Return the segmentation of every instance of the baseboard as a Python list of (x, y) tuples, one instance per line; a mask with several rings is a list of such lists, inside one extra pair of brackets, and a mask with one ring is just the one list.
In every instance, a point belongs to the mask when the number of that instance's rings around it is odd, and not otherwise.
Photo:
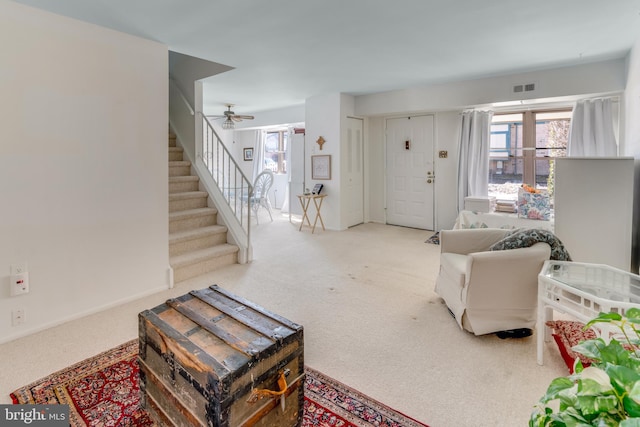
[(47, 323), (10, 335), (0, 338), (0, 344), (2, 344), (21, 338), (58, 326), (62, 324), (88, 316), (99, 312), (137, 300), (167, 290), (166, 284), (164, 286), (156, 288), (137, 294), (100, 306), (81, 312)]

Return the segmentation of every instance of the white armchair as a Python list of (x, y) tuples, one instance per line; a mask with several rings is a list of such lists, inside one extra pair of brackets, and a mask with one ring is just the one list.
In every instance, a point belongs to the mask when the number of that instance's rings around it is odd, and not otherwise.
[(550, 245), (546, 243), (536, 243), (529, 247), (513, 249), (489, 251), (491, 246), (505, 237), (512, 230), (494, 229), (481, 229), (441, 230), (440, 235), (440, 268), (435, 287), (436, 293), (441, 296), (461, 328), (478, 335), (496, 332), (523, 329), (532, 329), (536, 321), (537, 293), (537, 277), (545, 260), (549, 259), (551, 251)]

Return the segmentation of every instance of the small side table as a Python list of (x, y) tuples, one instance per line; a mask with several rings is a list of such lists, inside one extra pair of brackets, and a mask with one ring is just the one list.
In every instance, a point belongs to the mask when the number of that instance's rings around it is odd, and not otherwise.
[[(612, 312), (623, 313), (630, 308), (640, 308), (640, 276), (607, 265), (586, 263), (547, 260), (544, 264), (542, 269), (538, 276), (538, 308), (536, 333), (537, 337), (537, 363), (543, 366), (543, 343), (551, 340), (551, 333), (545, 325), (547, 321), (552, 320), (554, 311), (567, 314), (579, 321), (585, 323), (594, 318), (601, 312)], [(609, 341), (609, 332), (616, 332), (603, 324), (595, 326), (597, 336), (601, 334), (604, 340)]]
[[(322, 226), (323, 232), (325, 228), (321, 215), (321, 208), (324, 198), (328, 195), (324, 194), (303, 194), (301, 195), (297, 195), (300, 201), (303, 211), (303, 215), (299, 230), (301, 231), (306, 219), (308, 226), (312, 228), (312, 235), (315, 230), (316, 224), (319, 219)], [(308, 209), (312, 200), (315, 206), (316, 211), (315, 218), (312, 225), (308, 213)]]

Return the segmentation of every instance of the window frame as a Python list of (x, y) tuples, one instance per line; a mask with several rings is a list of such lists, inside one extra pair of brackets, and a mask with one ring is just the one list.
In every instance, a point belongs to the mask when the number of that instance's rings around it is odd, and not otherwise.
[(268, 138), (268, 134), (278, 134), (278, 146), (276, 150), (267, 152), (267, 148), (265, 143), (264, 152), (265, 162), (267, 158), (272, 158), (271, 155), (276, 152), (278, 158), (277, 162), (277, 170), (272, 172), (276, 174), (286, 174), (286, 143), (289, 142), (284, 140), (288, 138), (288, 129), (281, 129), (279, 130), (270, 130), (266, 132), (265, 138)]
[[(516, 162), (518, 158), (517, 153), (520, 149), (522, 152), (522, 183), (537, 188), (536, 177), (536, 161), (541, 158), (537, 156), (538, 150), (549, 150), (549, 148), (538, 148), (536, 137), (537, 123), (547, 121), (546, 119), (537, 120), (536, 116), (541, 114), (550, 113), (572, 113), (572, 107), (568, 106), (558, 106), (554, 107), (525, 110), (515, 110), (511, 109), (495, 112), (493, 116), (521, 115), (522, 119), (522, 147), (516, 145), (513, 151)], [(511, 154), (512, 146), (510, 139), (507, 143), (508, 151)], [(492, 151), (491, 146), (488, 152), (503, 152), (503, 149)], [(563, 156), (548, 155), (543, 157), (555, 158)], [(491, 132), (491, 135), (505, 133), (503, 132)], [(490, 155), (489, 161), (501, 159), (492, 159)], [(518, 122), (502, 122), (512, 124)], [(492, 122), (492, 125), (500, 123)], [(490, 167), (490, 178), (492, 172)]]

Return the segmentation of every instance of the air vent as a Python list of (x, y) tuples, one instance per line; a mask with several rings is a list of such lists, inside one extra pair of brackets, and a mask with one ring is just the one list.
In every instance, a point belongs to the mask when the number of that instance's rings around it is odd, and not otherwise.
[(518, 93), (534, 91), (536, 86), (535, 83), (529, 83), (527, 84), (522, 84), (514, 85), (513, 88), (513, 93)]

